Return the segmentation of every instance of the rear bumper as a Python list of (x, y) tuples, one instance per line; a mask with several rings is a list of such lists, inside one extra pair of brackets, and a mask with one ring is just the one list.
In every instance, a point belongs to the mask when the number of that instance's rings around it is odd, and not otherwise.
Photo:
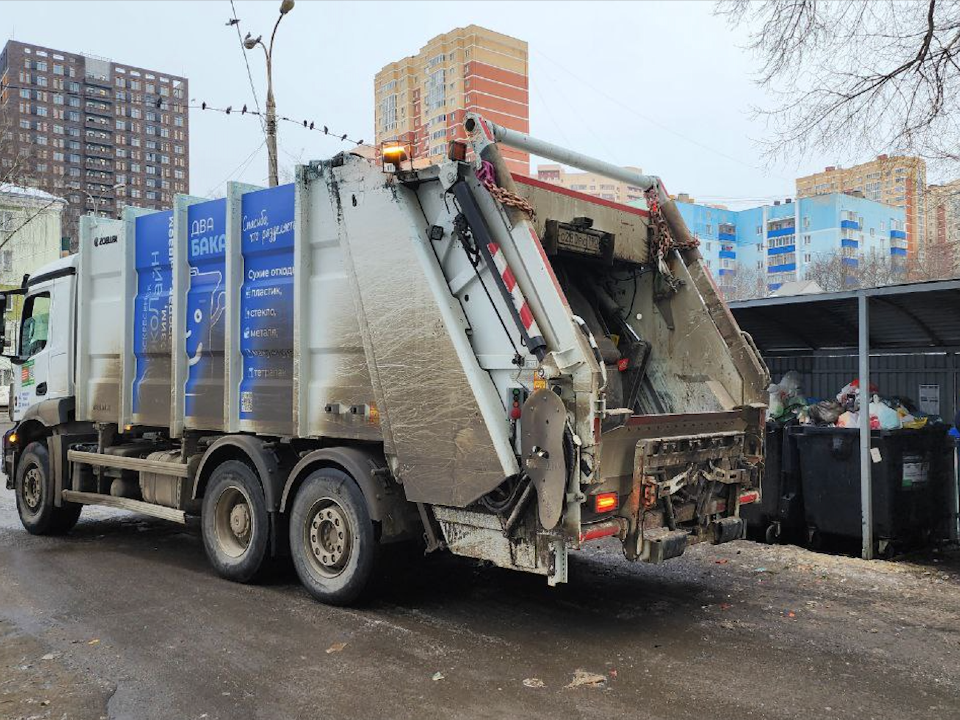
[[(623, 526), (617, 536), (622, 541), (627, 559), (659, 562), (680, 555), (688, 545), (700, 542), (722, 543), (743, 537), (744, 525), (739, 516), (740, 503), (758, 500), (762, 462), (761, 436), (754, 431), (762, 417), (754, 407), (740, 411), (694, 415), (632, 417), (624, 426), (602, 435), (600, 472), (590, 493), (617, 491), (622, 499), (615, 517), (603, 518), (605, 524), (614, 519)], [(580, 537), (589, 537), (591, 525), (585, 525)]]

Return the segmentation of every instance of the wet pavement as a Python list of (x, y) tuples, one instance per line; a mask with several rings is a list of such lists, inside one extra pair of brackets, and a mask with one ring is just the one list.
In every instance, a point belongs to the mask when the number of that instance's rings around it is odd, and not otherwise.
[[(570, 585), (551, 590), (544, 580), (446, 555), (408, 560), (393, 566), (391, 586), (363, 607), (344, 609), (318, 605), (298, 586), (293, 570), (283, 563), (266, 584), (243, 586), (218, 579), (206, 562), (198, 528), (88, 507), (74, 533), (64, 538), (32, 537), (20, 528), (11, 491), (0, 491), (0, 718), (342, 718), (747, 718), (960, 718), (960, 554), (945, 550), (895, 562), (870, 562), (742, 541), (720, 546), (699, 546), (663, 566), (633, 565), (621, 558), (615, 543), (592, 546), (572, 559)], [(581, 685), (567, 688), (581, 671)]]

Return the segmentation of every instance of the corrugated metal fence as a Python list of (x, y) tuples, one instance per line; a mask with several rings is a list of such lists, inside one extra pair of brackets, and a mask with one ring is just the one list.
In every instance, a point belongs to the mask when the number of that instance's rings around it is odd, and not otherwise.
[[(957, 352), (939, 353), (880, 354), (871, 356), (871, 380), (883, 396), (907, 398), (918, 405), (921, 395), (921, 385), (925, 386), (923, 395), (939, 398), (939, 413), (945, 422), (952, 423), (957, 409), (957, 370), (959, 362)], [(796, 370), (802, 379), (805, 396), (821, 399), (834, 398), (845, 385), (858, 376), (857, 352), (837, 351), (836, 354), (819, 353), (814, 355), (772, 355), (764, 357), (770, 369), (773, 382), (778, 382), (786, 371)]]

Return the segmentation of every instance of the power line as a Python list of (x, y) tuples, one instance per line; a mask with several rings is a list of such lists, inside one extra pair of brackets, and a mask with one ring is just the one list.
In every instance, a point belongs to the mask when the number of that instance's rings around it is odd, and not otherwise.
[[(357, 140), (349, 137), (348, 133), (341, 133), (331, 130), (320, 122), (306, 119), (302, 120), (297, 120), (288, 116), (278, 115), (276, 120), (290, 123), (311, 131), (314, 131), (338, 140), (351, 143), (356, 146), (375, 147), (361, 140)], [(264, 113), (249, 109), (244, 103), (238, 111), (231, 105), (221, 108), (213, 106), (203, 101), (198, 105), (191, 104), (186, 107), (190, 108), (222, 113), (226, 115), (234, 115), (263, 117)]]
[(209, 190), (206, 196), (211, 197), (216, 189), (217, 189), (232, 178), (245, 171), (256, 155), (266, 144), (265, 138), (235, 169), (226, 176), (226, 178), (215, 185)]
[[(230, 0), (231, 9), (233, 14), (233, 23), (237, 32), (239, 45), (245, 65), (254, 101), (255, 106), (258, 112), (260, 111), (260, 106), (248, 59), (248, 56), (244, 46), (239, 24), (240, 22), (235, 9), (234, 0)], [(261, 126), (265, 129), (265, 121), (261, 118)]]

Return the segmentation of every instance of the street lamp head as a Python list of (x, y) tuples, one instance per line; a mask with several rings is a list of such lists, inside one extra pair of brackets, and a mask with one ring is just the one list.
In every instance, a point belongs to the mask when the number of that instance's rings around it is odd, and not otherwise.
[(280, 8), (280, 14), (285, 15), (288, 13), (294, 8), (295, 2), (294, 0), (282, 0)]
[(246, 49), (249, 50), (253, 49), (261, 40), (262, 36), (258, 36), (254, 39), (249, 31), (243, 41), (243, 44)]

